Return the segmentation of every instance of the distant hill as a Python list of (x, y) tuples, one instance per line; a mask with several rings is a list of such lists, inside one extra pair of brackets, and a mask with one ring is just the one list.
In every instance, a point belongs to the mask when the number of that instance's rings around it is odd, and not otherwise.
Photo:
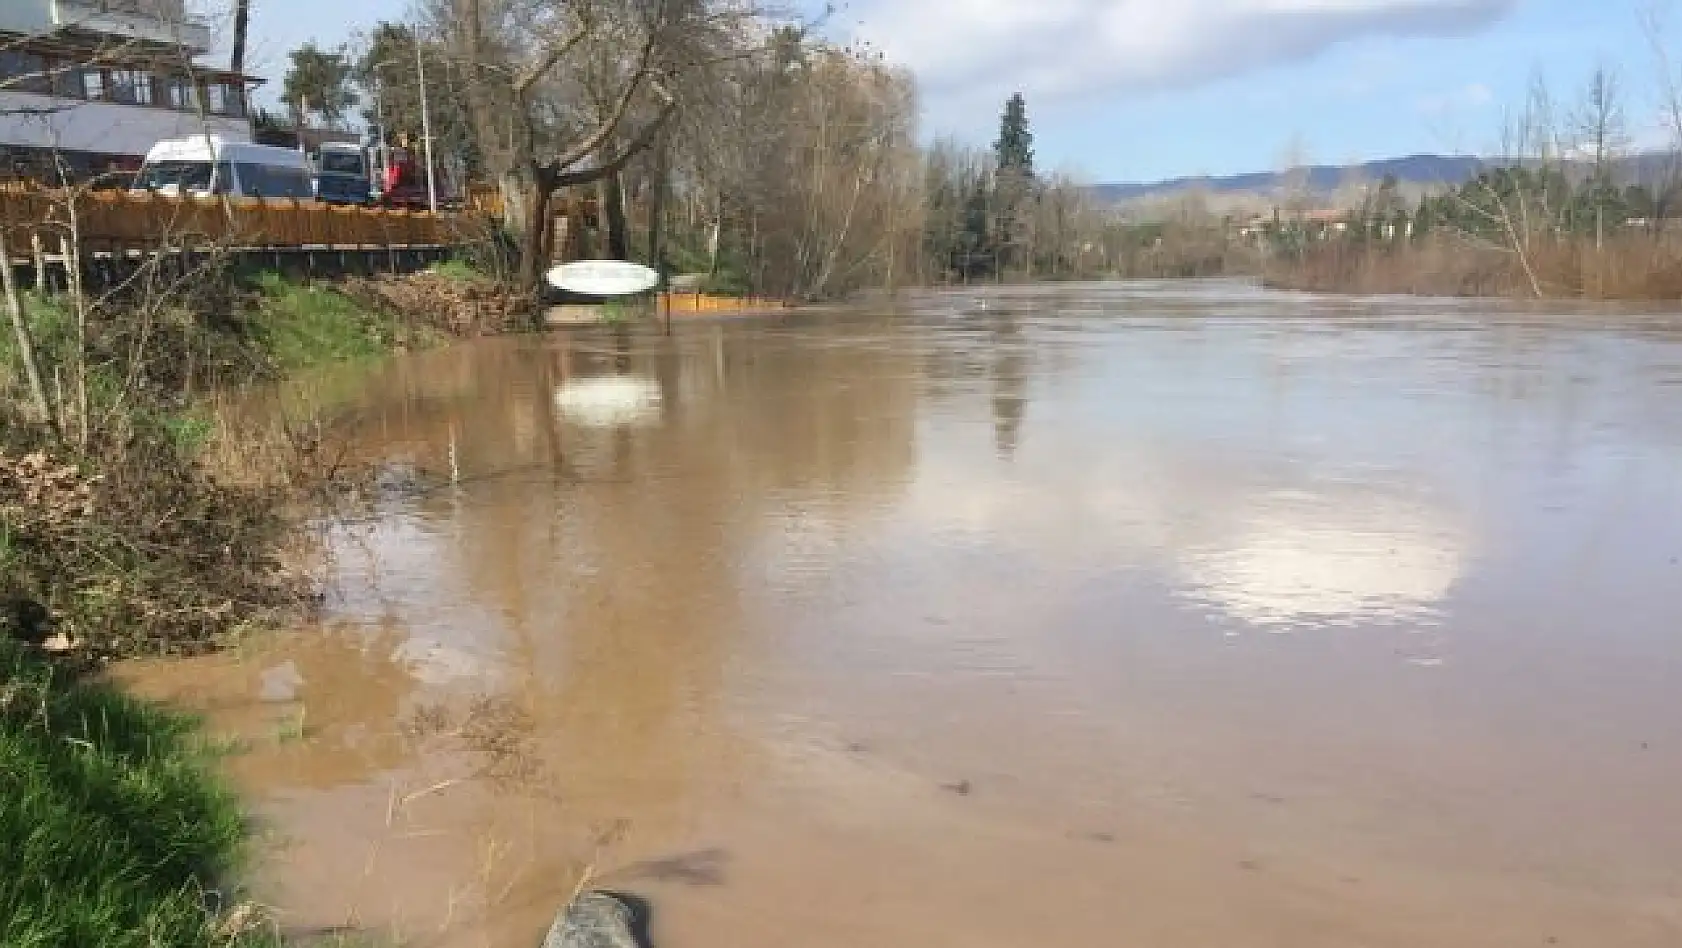
[(1443, 156), (1423, 154), (1350, 165), (1316, 165), (1290, 172), (1257, 172), (1220, 177), (1200, 176), (1179, 178), (1151, 183), (1114, 183), (1093, 185), (1092, 192), (1107, 204), (1124, 204), (1168, 197), (1191, 190), (1200, 190), (1213, 195), (1269, 195), (1280, 191), (1291, 177), (1301, 175), (1306, 169), (1307, 189), (1317, 195), (1330, 195), (1352, 180), (1358, 179), (1376, 183), (1391, 175), (1409, 190), (1458, 185), (1473, 177), (1483, 163), (1480, 159), (1468, 156)]

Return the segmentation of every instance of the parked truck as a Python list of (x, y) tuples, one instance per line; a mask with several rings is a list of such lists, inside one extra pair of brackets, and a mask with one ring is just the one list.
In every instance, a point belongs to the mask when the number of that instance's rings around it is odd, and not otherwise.
[[(385, 206), (422, 210), (429, 209), (432, 196), (428, 188), (426, 162), (414, 149), (399, 146), (386, 149), (383, 170), (377, 187), (379, 203)], [(436, 196), (440, 208), (454, 203), (454, 195), (441, 176), (437, 183)]]
[(315, 170), (314, 185), (316, 198), (325, 203), (345, 205), (368, 205), (374, 201), (376, 193), (372, 157), (368, 149), (357, 143), (345, 142), (324, 142), (319, 147), (313, 161)]

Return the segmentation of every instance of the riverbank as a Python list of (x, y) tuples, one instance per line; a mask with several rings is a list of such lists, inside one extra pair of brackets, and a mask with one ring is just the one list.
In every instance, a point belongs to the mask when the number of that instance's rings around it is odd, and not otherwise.
[(1598, 242), (1588, 238), (1555, 241), (1539, 239), (1519, 250), (1445, 237), (1421, 242), (1366, 244), (1332, 241), (1310, 246), (1298, 254), (1273, 258), (1263, 269), (1263, 284), (1278, 289), (1358, 295), (1404, 295), (1610, 301), (1682, 301), (1682, 248), (1647, 234), (1619, 234)]
[[(94, 678), (100, 665), (125, 657), (198, 654), (223, 648), (257, 629), (287, 624), (310, 613), (316, 602), (313, 578), (298, 565), (310, 545), (293, 516), (356, 477), (341, 460), (327, 457), (317, 426), (302, 418), (270, 443), (222, 422), (205, 396), (229, 385), (506, 330), (516, 324), (520, 309), (467, 271), (444, 269), (402, 277), (311, 284), (263, 274), (171, 286), (174, 297), (143, 297), (117, 304), (88, 298), (7, 293), (11, 330), (0, 337), (0, 393), (7, 405), (0, 424), (0, 794), (0, 945), (265, 945), (256, 916), (225, 888), (241, 869), (250, 826), (190, 719), (120, 693)], [(236, 467), (219, 459), (260, 458)]]
[(258, 931), (241, 929), (249, 910), (223, 910), (238, 899), (222, 886), (240, 870), (247, 843), (247, 824), (236, 797), (218, 775), (215, 761), (187, 718), (118, 693), (5, 640), (0, 640), (0, 825), (0, 944), (11, 946), (97, 945), (106, 948), (250, 946), (266, 944)]

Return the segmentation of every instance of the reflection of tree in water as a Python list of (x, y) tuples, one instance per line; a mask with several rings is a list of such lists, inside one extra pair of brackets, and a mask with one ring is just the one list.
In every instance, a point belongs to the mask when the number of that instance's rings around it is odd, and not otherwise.
[(1027, 388), (1030, 360), (1026, 341), (1017, 315), (1008, 311), (1000, 311), (993, 317), (990, 337), (992, 348), (990, 375), (992, 386), (991, 399), (996, 450), (1000, 458), (1007, 459), (1013, 457), (1018, 446), (1027, 408)]
[(1035, 371), (1041, 369), (1022, 325), (1033, 313), (1022, 309), (1023, 302), (1009, 299), (968, 300), (955, 314), (942, 314), (942, 320), (925, 327), (931, 342), (920, 359), (925, 392), (933, 401), (964, 400), (987, 392), (996, 453), (1002, 460), (1013, 457), (1020, 444), (1028, 406), (1028, 382)]

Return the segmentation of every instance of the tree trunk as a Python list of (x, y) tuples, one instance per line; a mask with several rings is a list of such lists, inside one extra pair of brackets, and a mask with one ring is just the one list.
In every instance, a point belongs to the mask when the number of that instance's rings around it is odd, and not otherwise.
[(663, 281), (667, 275), (664, 240), (665, 236), (664, 221), (669, 188), (669, 150), (664, 133), (655, 149), (652, 188), (650, 199), (648, 238), (648, 265), (660, 273)]
[(523, 194), (524, 213), (516, 237), (521, 256), (518, 285), (520, 292), (534, 294), (538, 292), (548, 261), (545, 251), (548, 245), (547, 237), (550, 226), (550, 209), (553, 190), (551, 176), (539, 168), (531, 168), (520, 175)]
[(518, 237), (523, 231), (527, 217), (527, 198), (530, 192), (527, 182), (517, 173), (511, 171), (498, 176), (498, 185), (502, 203), (501, 215), (503, 229), (509, 234)]
[[(0, 279), (3, 283), (5, 304), (11, 319), (15, 341), (29, 387), (34, 422), (51, 424), (53, 419), (30, 329), (17, 288), (3, 231), (0, 229)], [(40, 281), (45, 282), (45, 267), (37, 270)]]
[(708, 272), (710, 276), (715, 276), (719, 273), (722, 233), (723, 199), (720, 195), (715, 202), (713, 220), (709, 232), (708, 249), (710, 258)]
[(628, 223), (626, 218), (623, 185), (620, 173), (613, 173), (602, 179), (601, 188), (601, 214), (606, 232), (606, 249), (608, 257), (615, 260), (627, 260), (629, 255)]

